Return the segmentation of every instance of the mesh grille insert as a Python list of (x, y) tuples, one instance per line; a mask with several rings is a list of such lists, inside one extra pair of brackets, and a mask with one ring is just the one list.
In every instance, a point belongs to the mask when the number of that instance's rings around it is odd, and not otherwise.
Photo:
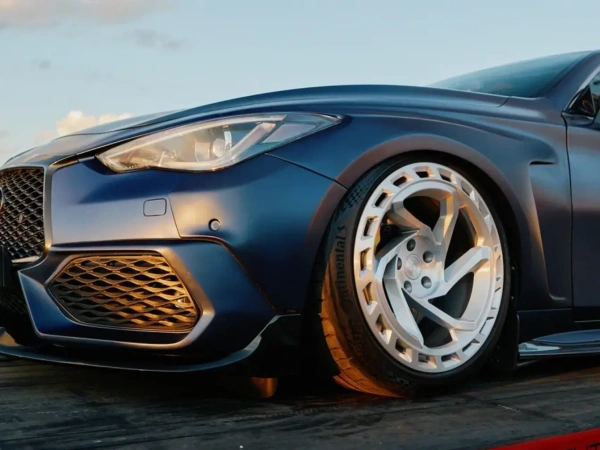
[(128, 256), (100, 256), (82, 257), (72, 260), (50, 283), (49, 290), (58, 303), (78, 321), (92, 325), (134, 329), (183, 332), (191, 330), (199, 318), (199, 313), (187, 290), (175, 272), (163, 257), (150, 255)]
[(0, 288), (0, 317), (0, 326), (4, 315), (9, 314), (19, 316), (27, 316), (28, 314), (27, 306), (24, 298), (20, 292), (9, 288)]
[(45, 240), (44, 236), (43, 203), (44, 169), (40, 168), (10, 169), (0, 172), (0, 188), (2, 192), (2, 205), (0, 209), (0, 245), (4, 246), (11, 259), (16, 259), (41, 256), (44, 250)]

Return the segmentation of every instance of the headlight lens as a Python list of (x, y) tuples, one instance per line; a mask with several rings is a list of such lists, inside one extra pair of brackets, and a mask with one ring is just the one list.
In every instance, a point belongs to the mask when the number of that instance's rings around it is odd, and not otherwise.
[(111, 149), (98, 155), (99, 160), (113, 171), (122, 172), (154, 168), (194, 171), (212, 171), (224, 168), (292, 141), (332, 126), (339, 122), (339, 118), (322, 115), (298, 113), (294, 114), (267, 114), (239, 116), (202, 122), (178, 127), (139, 138)]

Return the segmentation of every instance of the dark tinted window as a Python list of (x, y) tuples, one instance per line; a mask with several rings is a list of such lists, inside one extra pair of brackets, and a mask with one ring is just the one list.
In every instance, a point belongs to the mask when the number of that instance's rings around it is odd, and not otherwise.
[(589, 88), (582, 92), (578, 100), (572, 109), (573, 112), (577, 114), (582, 114), (591, 117), (595, 117), (598, 121), (598, 113), (600, 110), (600, 74), (597, 74), (589, 85)]
[(457, 90), (478, 92), (491, 94), (532, 98), (543, 96), (569, 70), (586, 56), (590, 54), (588, 51), (572, 53), (552, 56), (523, 61), (491, 68), (451, 78), (435, 83), (431, 87)]
[(600, 74), (597, 74), (593, 80), (590, 84), (590, 88), (592, 96), (593, 102), (595, 103), (596, 107), (596, 111), (600, 111)]

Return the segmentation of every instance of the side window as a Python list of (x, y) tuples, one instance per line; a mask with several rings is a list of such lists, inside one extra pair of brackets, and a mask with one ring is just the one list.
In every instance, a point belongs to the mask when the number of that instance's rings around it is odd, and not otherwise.
[(598, 74), (590, 84), (591, 96), (591, 100), (593, 103), (595, 114), (595, 119), (597, 122), (599, 118), (600, 106), (600, 74)]
[(600, 73), (598, 73), (584, 91), (582, 91), (577, 100), (573, 105), (570, 111), (576, 114), (586, 116), (590, 118), (594, 118), (596, 122), (600, 120), (600, 116), (598, 113), (600, 110)]

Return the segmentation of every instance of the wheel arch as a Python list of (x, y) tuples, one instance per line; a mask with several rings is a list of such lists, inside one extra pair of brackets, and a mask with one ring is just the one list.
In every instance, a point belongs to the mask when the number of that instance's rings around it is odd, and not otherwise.
[[(311, 234), (318, 237), (317, 249), (313, 262), (313, 271), (307, 292), (304, 314), (305, 318), (315, 313), (318, 300), (315, 288), (320, 283), (319, 274), (323, 269), (323, 243), (326, 238), (328, 229), (336, 210), (350, 190), (364, 175), (382, 164), (392, 164), (402, 158), (418, 155), (425, 158), (430, 157), (436, 161), (458, 167), (466, 173), (493, 198), (498, 199), (494, 205), (502, 219), (508, 242), (512, 269), (511, 302), (508, 313), (512, 317), (505, 322), (512, 325), (517, 318), (517, 306), (518, 290), (522, 276), (523, 260), (527, 258), (526, 248), (530, 239), (525, 212), (518, 207), (519, 203), (516, 195), (509, 182), (499, 169), (480, 152), (459, 142), (439, 136), (423, 135), (414, 135), (389, 141), (368, 150), (350, 164), (339, 176), (336, 181), (348, 191), (341, 195), (338, 190), (330, 189), (313, 219)], [(508, 351), (508, 362), (503, 361), (495, 365), (504, 368), (511, 364), (516, 355), (517, 349), (516, 345)], [(517, 341), (518, 327), (508, 326), (506, 332), (513, 334), (509, 339), (511, 343)], [(309, 320), (304, 319), (303, 331), (309, 332)], [(503, 355), (508, 350), (503, 348)], [(497, 356), (492, 357), (497, 360)]]
[(314, 320), (320, 312), (320, 297), (326, 260), (324, 249), (328, 231), (337, 209), (342, 204), (352, 188), (365, 175), (383, 164), (390, 165), (402, 159), (417, 156), (421, 159), (428, 160), (460, 169), (490, 198), (495, 199), (494, 206), (502, 220), (510, 256), (511, 280), (510, 301), (499, 341), (487, 360), (486, 370), (497, 372), (511, 372), (516, 366), (518, 359), (519, 327), (517, 302), (518, 292), (522, 277), (522, 261), (526, 252), (523, 246), (524, 239), (522, 227), (523, 222), (519, 223), (518, 216), (519, 212), (524, 215), (524, 211), (513, 205), (517, 202), (516, 194), (500, 170), (482, 154), (474, 149), (446, 138), (428, 138), (423, 140), (415, 136), (408, 139), (400, 139), (384, 143), (364, 153), (342, 172), (337, 180), (347, 191), (335, 201), (329, 199), (321, 204), (328, 204), (326, 215), (322, 220), (313, 220), (313, 224), (318, 224), (321, 229), (310, 282), (306, 294), (306, 302), (303, 312), (300, 340), (304, 347), (303, 355), (318, 358), (319, 364), (326, 374), (333, 376), (338, 373), (333, 358), (322, 356), (327, 354), (322, 333)]
[[(503, 220), (509, 242), (509, 249), (514, 267), (520, 267), (525, 256), (523, 252), (530, 240), (529, 231), (526, 226), (526, 213), (520, 206), (517, 195), (504, 175), (484, 154), (460, 142), (440, 136), (428, 135), (411, 135), (385, 142), (368, 150), (356, 159), (339, 174), (336, 181), (347, 190), (345, 194), (367, 173), (381, 164), (392, 164), (401, 158), (416, 156), (433, 157), (437, 161), (460, 167), (492, 196), (501, 200), (496, 202), (495, 206)], [(319, 236), (319, 243), (323, 240), (330, 222), (337, 208), (343, 200), (338, 189), (331, 189), (324, 198), (312, 221), (311, 232)]]

